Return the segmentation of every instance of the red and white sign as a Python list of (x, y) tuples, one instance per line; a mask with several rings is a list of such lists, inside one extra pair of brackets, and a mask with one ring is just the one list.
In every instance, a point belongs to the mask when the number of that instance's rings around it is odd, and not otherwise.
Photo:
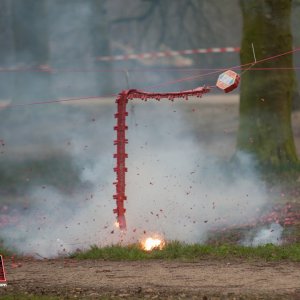
[(235, 72), (231, 70), (228, 70), (219, 75), (216, 85), (217, 87), (227, 93), (233, 90), (238, 87), (240, 79), (240, 76)]
[(0, 287), (4, 287), (8, 285), (7, 284), (5, 272), (3, 260), (2, 255), (0, 255)]

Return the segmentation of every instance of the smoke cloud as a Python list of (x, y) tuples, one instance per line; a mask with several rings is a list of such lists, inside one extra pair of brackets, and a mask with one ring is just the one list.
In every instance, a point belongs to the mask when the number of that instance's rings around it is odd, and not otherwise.
[(246, 246), (256, 246), (268, 244), (280, 245), (282, 242), (282, 238), (283, 228), (280, 224), (274, 223), (273, 223), (268, 226), (263, 227), (265, 228), (260, 228), (258, 231), (257, 228), (254, 232), (250, 232), (246, 238), (242, 241), (242, 244)]
[[(268, 200), (264, 185), (259, 180), (253, 168), (254, 164), (250, 157), (241, 153), (237, 154), (239, 163), (236, 168), (227, 169), (218, 159), (207, 151), (205, 140), (199, 142), (189, 120), (183, 112), (184, 105), (169, 102), (153, 103), (145, 103), (137, 100), (128, 118), (129, 130), (127, 191), (128, 201), (126, 201), (128, 230), (124, 235), (114, 226), (115, 218), (111, 210), (116, 206), (112, 197), (115, 191), (112, 184), (115, 179), (113, 154), (115, 150), (113, 144), (115, 133), (112, 128), (115, 122), (113, 116), (114, 106), (111, 98), (111, 104), (101, 104), (82, 109), (85, 113), (76, 113), (76, 119), (79, 125), (76, 130), (62, 130), (58, 133), (52, 132), (52, 148), (59, 147), (64, 140), (69, 140), (68, 151), (75, 169), (79, 170), (80, 180), (84, 185), (79, 188), (74, 187), (74, 193), (68, 194), (52, 186), (33, 183), (24, 196), (29, 202), (28, 208), (13, 211), (18, 217), (17, 223), (3, 228), (1, 234), (5, 245), (23, 253), (47, 257), (52, 257), (88, 247), (93, 244), (104, 246), (122, 242), (124, 244), (137, 242), (143, 237), (152, 233), (162, 234), (167, 240), (177, 240), (190, 243), (206, 241), (209, 231), (244, 224), (256, 218)], [(66, 118), (65, 123), (61, 123), (61, 128), (69, 129), (71, 119)], [(91, 121), (90, 115), (97, 115), (96, 120)]]

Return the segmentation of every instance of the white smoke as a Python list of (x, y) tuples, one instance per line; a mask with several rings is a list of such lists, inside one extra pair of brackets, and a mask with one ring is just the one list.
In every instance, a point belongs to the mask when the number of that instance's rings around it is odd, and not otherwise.
[(246, 246), (257, 246), (269, 244), (280, 245), (282, 242), (282, 238), (283, 228), (280, 224), (274, 223), (271, 224), (261, 229), (252, 236), (247, 236), (241, 243)]
[(264, 186), (258, 179), (257, 175), (254, 171), (254, 164), (250, 157), (241, 153), (237, 155), (241, 165), (232, 171), (222, 167), (215, 157), (204, 151), (205, 140), (199, 144), (189, 129), (189, 120), (183, 118), (178, 106), (175, 111), (168, 103), (154, 104), (138, 105), (136, 114), (141, 122), (138, 126), (131, 129), (129, 137), (129, 153), (128, 204), (128, 225), (136, 227), (140, 226), (141, 231), (147, 230), (164, 233), (167, 239), (174, 239), (187, 242), (204, 242), (210, 229), (244, 224), (257, 217), (258, 211), (265, 205), (267, 198)]
[(240, 163), (238, 168), (229, 170), (208, 153), (204, 151), (205, 140), (198, 142), (188, 119), (180, 112), (181, 105), (166, 103), (141, 103), (135, 106), (135, 113), (129, 117), (129, 131), (127, 189), (126, 215), (128, 228), (127, 233), (122, 235), (114, 225), (115, 217), (111, 211), (115, 206), (112, 196), (115, 192), (112, 184), (115, 179), (113, 154), (115, 150), (112, 143), (116, 133), (112, 130), (114, 123), (112, 105), (109, 110), (104, 111), (92, 125), (78, 119), (82, 128), (67, 135), (71, 141), (70, 150), (74, 163), (80, 168), (82, 180), (90, 182), (90, 187), (67, 196), (50, 186), (42, 187), (33, 186), (30, 192), (26, 196), (30, 201), (29, 209), (20, 213), (20, 219), (17, 227), (6, 227), (1, 234), (6, 246), (13, 247), (22, 253), (35, 254), (45, 257), (50, 257), (88, 247), (94, 244), (101, 246), (122, 242), (126, 244), (136, 242), (146, 234), (153, 232), (160, 233), (168, 240), (178, 240), (190, 243), (205, 241), (210, 230), (245, 224), (256, 217), (267, 201), (266, 191), (254, 172), (251, 158), (243, 154), (237, 154)]

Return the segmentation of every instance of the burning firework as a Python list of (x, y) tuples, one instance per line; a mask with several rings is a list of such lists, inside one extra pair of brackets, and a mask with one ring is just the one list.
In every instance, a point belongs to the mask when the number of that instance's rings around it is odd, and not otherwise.
[(141, 246), (143, 250), (147, 251), (151, 251), (155, 249), (157, 249), (162, 250), (165, 245), (165, 241), (162, 238), (158, 237), (150, 237), (141, 241)]

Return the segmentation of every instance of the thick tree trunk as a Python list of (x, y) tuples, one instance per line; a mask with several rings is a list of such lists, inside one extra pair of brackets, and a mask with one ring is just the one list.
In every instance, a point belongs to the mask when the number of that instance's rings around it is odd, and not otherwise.
[[(286, 70), (284, 71), (276, 70), (274, 71), (253, 71), (245, 72), (242, 77), (240, 104), (240, 121), (237, 145), (238, 149), (253, 154), (261, 165), (278, 168), (298, 162), (293, 136), (291, 125), (291, 114), (292, 98), (294, 89), (295, 75), (293, 70)], [(254, 44), (257, 60), (261, 59), (292, 50), (292, 37), (290, 25), (291, 0), (240, 0), (244, 20), (241, 56), (241, 63), (245, 64), (253, 61), (253, 56), (251, 43)], [(286, 55), (276, 59), (267, 61), (259, 64), (259, 67), (274, 67), (278, 68), (283, 67), (293, 67), (293, 55)]]

